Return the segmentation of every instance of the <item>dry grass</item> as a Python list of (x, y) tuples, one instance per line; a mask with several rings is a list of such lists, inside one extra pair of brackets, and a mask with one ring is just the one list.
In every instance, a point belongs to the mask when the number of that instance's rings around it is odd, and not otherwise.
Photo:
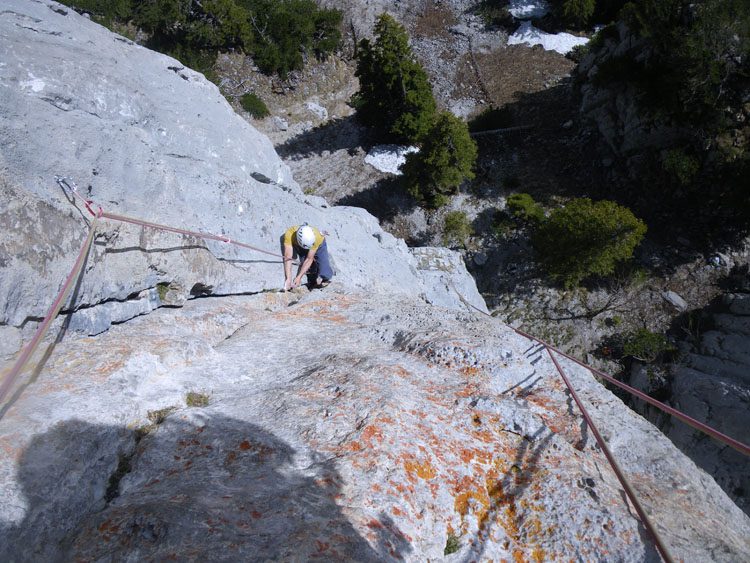
[[(523, 45), (513, 45), (487, 53), (475, 53), (475, 59), (484, 80), (490, 99), (496, 108), (519, 100), (519, 94), (526, 94), (540, 91), (556, 83), (564, 76), (571, 72), (575, 65), (573, 61), (553, 51), (545, 51), (541, 46), (531, 47)], [(470, 65), (464, 64), (458, 76), (458, 82), (476, 82), (476, 73)]]
[(436, 4), (431, 0), (426, 0), (423, 4), (420, 14), (416, 19), (414, 29), (412, 33), (417, 37), (434, 38), (445, 38), (451, 36), (449, 28), (457, 24), (458, 20), (452, 12), (441, 4)]

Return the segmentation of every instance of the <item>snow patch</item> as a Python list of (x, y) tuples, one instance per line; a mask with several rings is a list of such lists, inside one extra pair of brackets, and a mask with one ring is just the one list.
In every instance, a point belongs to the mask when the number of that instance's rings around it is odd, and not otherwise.
[(509, 5), (509, 11), (512, 16), (519, 19), (541, 18), (548, 13), (548, 5), (546, 1), (542, 0), (510, 0)]
[(385, 145), (379, 145), (372, 148), (364, 160), (379, 171), (398, 175), (402, 174), (398, 168), (405, 163), (407, 154), (420, 151), (417, 147), (413, 146)]
[(530, 46), (540, 45), (546, 50), (553, 50), (563, 55), (568, 53), (576, 46), (586, 44), (590, 39), (583, 37), (578, 37), (568, 33), (550, 34), (535, 28), (530, 22), (526, 21), (521, 23), (520, 27), (508, 38), (508, 45), (527, 44)]

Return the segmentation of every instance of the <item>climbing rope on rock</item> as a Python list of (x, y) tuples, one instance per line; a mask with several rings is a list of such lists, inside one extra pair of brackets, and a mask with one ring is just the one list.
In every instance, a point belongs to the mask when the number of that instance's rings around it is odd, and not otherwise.
[[(655, 527), (650, 521), (635, 492), (607, 445), (564, 372), (554, 354), (558, 354), (587, 369), (592, 373), (616, 385), (700, 430), (750, 456), (750, 447), (704, 424), (673, 408), (668, 406), (572, 357), (546, 343), (540, 339), (530, 335), (510, 325), (505, 325), (518, 334), (543, 346), (546, 350), (591, 431), (611, 466), (626, 495), (633, 505), (641, 521), (651, 537), (659, 554), (665, 562), (670, 563), (674, 561)], [(450, 285), (462, 301), (478, 312), (488, 317), (492, 316), (465, 300), (458, 291), (453, 283), (449, 280)]]
[[(750, 456), (750, 445), (741, 442), (725, 434), (654, 398), (608, 375), (539, 339), (513, 326), (506, 324), (511, 330), (524, 337), (531, 340), (587, 369), (593, 374), (613, 384), (697, 429), (730, 446), (741, 453)], [(478, 308), (464, 299), (452, 283), (450, 282), (453, 289), (466, 304), (483, 315), (490, 317), (493, 316)]]
[[(264, 250), (238, 241), (232, 240), (230, 236), (225, 234), (219, 235), (197, 232), (132, 218), (124, 216), (107, 213), (102, 211), (101, 207), (99, 207), (99, 213), (102, 218), (114, 220), (185, 235), (232, 244), (258, 252), (280, 258), (283, 260), (290, 260), (280, 254)], [(56, 179), (61, 188), (69, 190), (74, 196), (82, 201), (87, 209), (92, 215), (97, 215), (90, 207), (94, 202), (91, 200), (87, 200), (80, 195), (77, 189), (75, 182), (68, 178), (62, 177), (57, 177)], [(290, 259), (294, 264), (299, 262), (294, 259)]]
[(102, 216), (101, 211), (95, 215), (87, 238), (70, 273), (57, 297), (29, 343), (17, 360), (0, 388), (0, 404), (16, 378), (25, 366), (43, 338), (54, 320), (57, 316), (84, 264), (92, 243), (98, 220)]
[[(46, 334), (50, 326), (59, 313), (75, 281), (78, 277), (92, 244), (98, 220), (103, 218), (185, 235), (232, 244), (258, 252), (280, 258), (284, 261), (288, 260), (295, 264), (299, 264), (299, 260), (286, 258), (280, 254), (271, 252), (234, 240), (227, 234), (219, 235), (197, 232), (159, 224), (104, 212), (100, 206), (94, 204), (93, 200), (88, 200), (79, 194), (76, 183), (72, 179), (64, 177), (55, 177), (62, 190), (66, 190), (82, 202), (94, 219), (91, 225), (88, 237), (79, 254), (74, 266), (50, 309), (29, 343), (24, 349), (0, 387), (0, 403), (3, 401), (10, 388), (33, 354)], [(97, 212), (92, 209), (92, 205), (99, 208)]]

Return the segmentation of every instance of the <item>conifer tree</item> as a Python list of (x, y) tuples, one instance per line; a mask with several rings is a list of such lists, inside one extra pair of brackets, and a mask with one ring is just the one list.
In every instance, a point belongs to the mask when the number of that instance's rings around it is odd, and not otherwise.
[(402, 169), (409, 193), (419, 200), (436, 207), (447, 202), (447, 197), (464, 181), (473, 179), (474, 175), (472, 170), (477, 158), (477, 146), (470, 136), (466, 123), (448, 112), (443, 112), (437, 118), (435, 122), (424, 137), (423, 143), (419, 152), (408, 154)]
[(596, 5), (595, 0), (566, 0), (564, 4), (564, 12), (565, 16), (574, 20), (579, 24), (584, 24), (593, 15)]
[(365, 123), (376, 126), (401, 141), (415, 143), (426, 133), (433, 121), (436, 107), (428, 77), (419, 63), (413, 58), (405, 29), (389, 15), (382, 13), (375, 26), (375, 43), (363, 38), (358, 45), (356, 76), (360, 79), (360, 90), (353, 98), (353, 102), (358, 111), (358, 115)]
[(613, 272), (618, 262), (631, 258), (634, 250), (644, 237), (647, 226), (627, 208), (605, 200), (594, 202), (586, 197), (573, 200), (563, 208), (555, 209), (546, 220), (542, 222), (532, 235), (532, 244), (537, 258), (552, 279), (563, 284), (566, 288), (575, 287), (584, 278), (591, 275), (605, 276)]

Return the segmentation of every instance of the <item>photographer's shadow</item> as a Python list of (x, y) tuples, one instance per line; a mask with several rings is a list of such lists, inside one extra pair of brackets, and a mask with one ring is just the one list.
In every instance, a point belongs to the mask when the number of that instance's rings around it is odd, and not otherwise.
[(305, 561), (318, 557), (329, 560), (381, 561), (405, 554), (413, 549), (390, 521), (371, 529), (376, 535), (369, 544), (350, 523), (335, 500), (341, 497), (342, 480), (331, 460), (311, 458), (301, 463), (296, 452), (288, 444), (256, 425), (222, 415), (209, 416), (205, 410), (169, 412), (161, 423), (136, 442), (138, 432), (123, 426), (99, 425), (70, 419), (33, 439), (20, 458), (18, 476), (26, 501), (26, 518), (1, 528), (0, 560), (36, 562), (80, 560), (112, 561), (135, 560), (246, 561)]

